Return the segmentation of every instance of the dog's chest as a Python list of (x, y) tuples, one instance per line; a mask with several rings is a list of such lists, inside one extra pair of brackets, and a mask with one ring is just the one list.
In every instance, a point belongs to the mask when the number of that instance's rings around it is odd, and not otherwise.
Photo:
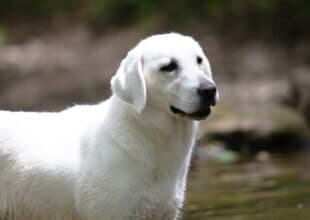
[(142, 220), (174, 220), (178, 209), (181, 207), (177, 206), (178, 202), (173, 200), (169, 203), (163, 203), (147, 200), (149, 199), (141, 199), (136, 205), (136, 206), (132, 208), (131, 213), (130, 211), (129, 219)]
[(97, 158), (102, 162), (107, 162), (106, 164), (96, 165), (97, 168), (102, 166), (103, 170), (99, 173), (104, 174), (99, 180), (91, 181), (100, 184), (91, 188), (92, 191), (95, 187), (99, 190), (96, 194), (101, 197), (99, 206), (105, 216), (108, 212), (110, 217), (116, 215), (115, 219), (127, 219), (146, 220), (151, 219), (155, 220), (168, 219), (174, 219), (174, 215), (182, 202), (180, 198), (177, 194), (179, 185), (178, 184), (181, 179), (175, 165), (167, 167), (167, 163), (162, 164), (161, 161), (154, 161), (154, 158), (149, 158), (141, 163), (141, 158), (133, 158), (122, 150), (116, 149), (114, 145), (113, 154), (113, 161), (104, 160)]
[(157, 180), (157, 182), (141, 184), (142, 183), (136, 183), (136, 186), (131, 185), (130, 189), (127, 188), (126, 192), (132, 192), (127, 194), (127, 199), (118, 200), (123, 204), (119, 207), (126, 207), (129, 209), (124, 212), (125, 219), (149, 220), (150, 219), (155, 220), (159, 220), (174, 219), (174, 216), (178, 209), (181, 205), (181, 201), (177, 201), (177, 197), (175, 194), (175, 184), (170, 180), (165, 181)]
[[(95, 139), (93, 144), (86, 144), (86, 146), (92, 146), (84, 153), (85, 161), (91, 161), (91, 163), (85, 163), (84, 171), (85, 177), (84, 181), (93, 183), (93, 185), (86, 189), (82, 186), (82, 191), (92, 191), (94, 196), (98, 198), (96, 205), (102, 214), (106, 216), (115, 216), (115, 219), (135, 219), (140, 220), (155, 219), (174, 219), (175, 214), (182, 203), (183, 199), (183, 189), (188, 166), (187, 162), (189, 158), (193, 140), (193, 126), (175, 126), (173, 130), (169, 129), (169, 132), (155, 131), (141, 125), (122, 121), (120, 125), (116, 123), (109, 127), (110, 130), (104, 129), (99, 132), (104, 135), (99, 139)], [(88, 197), (82, 197), (82, 203), (88, 203)]]

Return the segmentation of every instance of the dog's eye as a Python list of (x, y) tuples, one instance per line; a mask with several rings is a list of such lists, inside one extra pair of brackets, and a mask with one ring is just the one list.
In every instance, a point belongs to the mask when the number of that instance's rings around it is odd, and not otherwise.
[(196, 60), (198, 64), (201, 64), (203, 60), (200, 56), (197, 56)]
[(160, 68), (160, 71), (169, 72), (170, 72), (174, 71), (178, 69), (178, 65), (176, 61), (171, 61), (169, 64), (165, 65)]

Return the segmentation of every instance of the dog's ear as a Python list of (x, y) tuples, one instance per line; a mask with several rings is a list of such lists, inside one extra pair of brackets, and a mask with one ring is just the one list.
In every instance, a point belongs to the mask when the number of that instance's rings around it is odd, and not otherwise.
[(117, 71), (116, 75), (112, 78), (111, 82), (111, 86), (113, 93), (117, 95), (121, 99), (126, 102), (132, 105), (137, 112), (140, 113), (142, 112), (146, 104), (146, 86), (145, 79), (143, 75), (143, 61), (142, 56), (137, 56), (131, 53), (129, 53), (126, 58), (123, 59), (119, 68)]

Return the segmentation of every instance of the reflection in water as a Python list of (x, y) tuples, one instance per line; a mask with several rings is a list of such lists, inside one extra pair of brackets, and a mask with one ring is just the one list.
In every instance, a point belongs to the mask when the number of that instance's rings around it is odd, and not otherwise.
[(188, 220), (251, 220), (255, 219), (268, 220), (305, 220), (310, 219), (310, 153), (304, 153), (282, 155), (263, 162), (257, 162), (253, 161), (234, 164), (220, 164), (208, 161), (195, 161), (189, 175), (187, 191), (187, 200), (184, 208), (183, 219)]

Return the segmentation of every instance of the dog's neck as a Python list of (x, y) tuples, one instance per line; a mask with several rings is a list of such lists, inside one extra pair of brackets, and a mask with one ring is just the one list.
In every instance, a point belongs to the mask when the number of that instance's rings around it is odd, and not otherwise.
[[(182, 129), (184, 132), (195, 133), (198, 122), (188, 119), (182, 118), (178, 116), (174, 116), (172, 113), (168, 112), (162, 108), (148, 104), (145, 107), (141, 113), (139, 113), (130, 105), (126, 103), (119, 98), (115, 95), (112, 95), (109, 100), (111, 105), (110, 106), (110, 115), (113, 115), (113, 118), (121, 121), (125, 121), (129, 120), (135, 124), (139, 124), (139, 125), (143, 126), (143, 130), (145, 131), (149, 130), (155, 132), (163, 133), (166, 135), (173, 135), (178, 129)], [(132, 127), (133, 130), (137, 127)]]
[[(129, 140), (122, 140), (122, 144), (125, 141), (135, 141), (135, 134), (144, 134), (142, 143), (145, 143), (145, 146), (138, 146), (137, 149), (133, 149), (135, 144), (123, 146), (128, 152), (145, 151), (143, 153), (149, 154), (146, 158), (160, 160), (164, 163), (164, 160), (171, 161), (171, 159), (178, 159), (180, 164), (187, 156), (191, 150), (198, 123), (194, 121), (178, 118), (167, 112), (162, 111), (151, 106), (146, 106), (144, 110), (140, 113), (136, 112), (133, 107), (119, 99), (116, 95), (112, 95), (108, 101), (110, 102), (106, 120), (111, 120), (112, 129), (114, 130), (112, 133), (120, 134), (121, 137), (114, 137), (116, 142), (120, 138), (124, 138)], [(125, 131), (128, 135), (123, 135)]]

